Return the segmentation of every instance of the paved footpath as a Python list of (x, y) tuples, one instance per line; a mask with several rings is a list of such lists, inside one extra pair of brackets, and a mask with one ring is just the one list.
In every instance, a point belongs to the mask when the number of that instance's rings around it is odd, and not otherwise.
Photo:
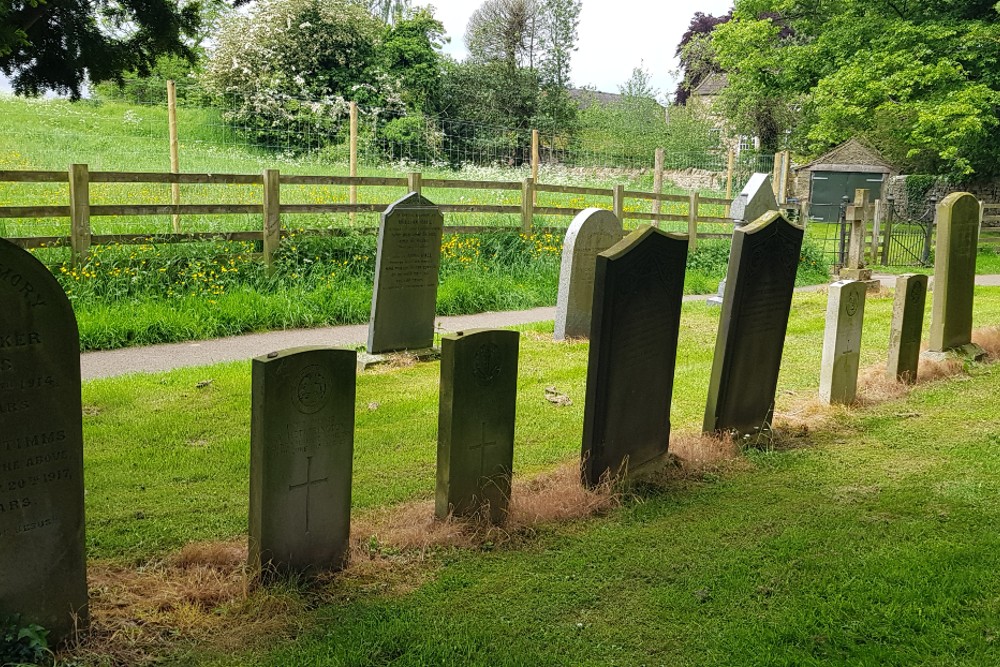
[[(82, 379), (87, 380), (137, 373), (153, 373), (179, 368), (245, 360), (277, 350), (300, 346), (315, 345), (354, 347), (367, 342), (367, 324), (255, 333), (209, 340), (127, 348), (115, 350), (87, 352), (81, 355)], [(554, 320), (555, 307), (543, 307), (529, 310), (440, 317), (435, 320), (443, 332), (485, 327), (500, 327)], [(977, 285), (1000, 286), (1000, 275), (977, 276)], [(684, 297), (684, 301), (703, 301), (712, 295), (691, 295)], [(815, 291), (826, 285), (799, 287), (796, 291)], [(875, 275), (889, 285), (895, 276)]]

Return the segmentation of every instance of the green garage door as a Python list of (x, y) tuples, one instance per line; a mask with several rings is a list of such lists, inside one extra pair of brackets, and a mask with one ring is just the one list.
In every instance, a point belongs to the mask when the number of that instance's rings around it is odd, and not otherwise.
[(856, 189), (864, 188), (870, 190), (870, 200), (874, 201), (880, 197), (885, 174), (878, 173), (814, 171), (811, 175), (811, 188), (809, 217), (812, 221), (835, 222), (839, 221), (840, 206), (845, 195), (853, 203)]

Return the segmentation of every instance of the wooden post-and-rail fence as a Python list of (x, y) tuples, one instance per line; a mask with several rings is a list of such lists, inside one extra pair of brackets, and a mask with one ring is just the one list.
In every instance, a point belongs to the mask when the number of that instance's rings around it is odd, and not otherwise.
[[(39, 183), (69, 183), (69, 198), (66, 206), (0, 206), (0, 219), (49, 218), (70, 218), (69, 236), (26, 236), (6, 239), (25, 248), (71, 246), (74, 265), (85, 264), (92, 244), (145, 244), (154, 238), (156, 242), (186, 242), (216, 240), (261, 242), (264, 262), (270, 263), (283, 238), (282, 219), (284, 215), (380, 213), (391, 203), (358, 203), (353, 195), (350, 203), (282, 203), (281, 190), (289, 186), (346, 186), (352, 193), (363, 187), (391, 187), (419, 193), (431, 189), (521, 191), (520, 205), (439, 204), (443, 213), (483, 214), (506, 214), (520, 217), (520, 226), (445, 226), (445, 233), (521, 232), (529, 234), (535, 231), (562, 233), (563, 228), (534, 228), (535, 216), (574, 216), (581, 208), (536, 205), (538, 193), (567, 194), (609, 198), (610, 207), (621, 220), (645, 220), (657, 225), (661, 222), (686, 222), (692, 248), (699, 238), (729, 238), (728, 227), (718, 233), (699, 233), (698, 224), (731, 224), (727, 217), (700, 215), (701, 206), (729, 207), (726, 199), (701, 196), (697, 192), (681, 195), (626, 190), (624, 185), (606, 188), (540, 184), (529, 177), (520, 182), (425, 178), (417, 172), (402, 177), (337, 176), (327, 175), (283, 175), (276, 169), (266, 169), (260, 174), (164, 173), (90, 171), (86, 164), (73, 164), (68, 171), (0, 171), (0, 182)], [(184, 204), (142, 203), (105, 205), (92, 203), (90, 188), (91, 183), (198, 185), (240, 184), (262, 186), (261, 203), (247, 204)], [(91, 232), (92, 217), (224, 215), (228, 214), (261, 215), (261, 231), (198, 232), (155, 234), (124, 234), (96, 235)], [(625, 202), (630, 199), (652, 202), (652, 211), (657, 211), (661, 202), (672, 202), (686, 205), (686, 214), (626, 210)], [(344, 228), (305, 231), (317, 235), (343, 235), (351, 231), (371, 231), (349, 226)]]

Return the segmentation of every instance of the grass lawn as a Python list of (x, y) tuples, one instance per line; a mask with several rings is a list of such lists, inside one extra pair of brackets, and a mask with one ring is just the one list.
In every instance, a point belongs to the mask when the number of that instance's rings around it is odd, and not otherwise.
[[(379, 513), (427, 520), (433, 490), (438, 366), (434, 363), (364, 373), (359, 377), (354, 486), (355, 540), (364, 547), (348, 572), (317, 583), (211, 597), (219, 584), (209, 577), (190, 589), (162, 584), (152, 612), (114, 606), (128, 580), (177, 562), (177, 552), (194, 541), (237, 546), (245, 537), (248, 495), (249, 363), (242, 363), (88, 382), (84, 387), (88, 540), (99, 639), (79, 654), (87, 663), (154, 655), (176, 665), (360, 665), (487, 664), (516, 665), (997, 664), (1000, 629), (1000, 538), (994, 528), (1000, 520), (1000, 429), (993, 414), (1000, 367), (976, 365), (957, 378), (923, 384), (906, 397), (852, 409), (817, 410), (812, 402), (818, 379), (825, 295), (796, 294), (779, 387), (777, 414), (791, 426), (779, 446), (749, 451), (735, 462), (691, 469), (656, 487), (644, 488), (601, 517), (531, 526), (465, 547), (397, 548), (378, 528)], [(549, 324), (522, 328), (515, 466), (519, 481), (549, 473), (579, 456), (587, 344), (551, 342)], [(701, 424), (718, 313), (700, 302), (684, 305), (672, 415), (674, 439), (691, 438)], [(877, 365), (885, 357), (891, 298), (871, 297), (866, 308), (863, 366)], [(977, 288), (976, 326), (1000, 323), (1000, 288)], [(573, 398), (572, 406), (554, 406), (543, 397), (549, 385)], [(209, 569), (223, 579), (242, 576)]]

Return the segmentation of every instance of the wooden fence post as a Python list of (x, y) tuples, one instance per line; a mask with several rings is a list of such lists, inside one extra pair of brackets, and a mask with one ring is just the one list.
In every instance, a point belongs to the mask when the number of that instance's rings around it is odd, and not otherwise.
[(422, 174), (419, 172), (410, 172), (408, 175), (408, 191), (420, 195), (422, 190)]
[[(656, 148), (655, 152), (654, 163), (653, 192), (657, 195), (662, 194), (664, 162), (664, 148)], [(654, 198), (652, 206), (652, 214), (661, 214), (661, 201)], [(659, 220), (654, 220), (653, 225), (659, 228)]]
[[(539, 140), (539, 131), (533, 128), (532, 133), (531, 160), (531, 176), (533, 183), (537, 184), (538, 182), (539, 165), (540, 161)], [(537, 191), (533, 189), (533, 204), (537, 203)]]
[(689, 213), (688, 220), (689, 252), (694, 251), (697, 245), (697, 222), (700, 196), (698, 192), (694, 191), (689, 194)]
[[(168, 122), (170, 157), (171, 173), (179, 174), (179, 148), (178, 137), (176, 89), (174, 80), (167, 80)], [(180, 194), (179, 183), (171, 183), (171, 202), (177, 207), (180, 203)], [(180, 215), (175, 213), (172, 218), (173, 229), (174, 233), (180, 233)]]
[[(350, 136), (349, 143), (349, 175), (353, 178), (358, 176), (358, 111), (357, 102), (351, 101), (349, 108), (349, 132)], [(349, 186), (349, 203), (353, 205), (357, 203), (357, 186), (353, 184)], [(356, 224), (356, 212), (350, 212), (350, 222), (352, 225)]]
[(70, 200), (72, 263), (74, 267), (82, 266), (87, 262), (91, 241), (89, 187), (89, 169), (87, 164), (72, 164), (69, 168), (69, 178)]
[(613, 211), (615, 215), (624, 227), (624, 198), (625, 186), (620, 184), (614, 186), (613, 193)]
[(535, 193), (534, 182), (532, 178), (528, 177), (524, 181), (522, 185), (522, 198), (521, 205), (522, 227), (522, 233), (529, 234), (532, 232), (534, 209), (534, 197)]
[(272, 268), (273, 256), (277, 250), (281, 239), (280, 197), (280, 175), (278, 169), (264, 169), (263, 174), (263, 259), (269, 270)]
[(883, 213), (882, 219), (883, 225), (882, 234), (883, 238), (881, 256), (881, 265), (888, 266), (890, 256), (892, 235), (892, 226), (894, 215), (894, 198), (888, 195), (885, 199), (885, 206), (882, 207)]

